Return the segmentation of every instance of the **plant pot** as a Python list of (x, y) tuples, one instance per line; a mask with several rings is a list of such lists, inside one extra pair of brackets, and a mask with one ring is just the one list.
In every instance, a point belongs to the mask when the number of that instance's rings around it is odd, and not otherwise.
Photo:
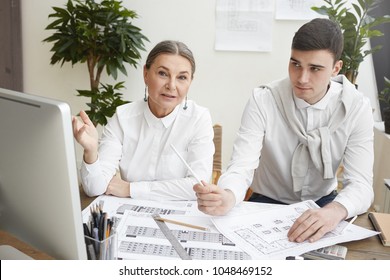
[(384, 123), (385, 131), (386, 134), (390, 134), (390, 107), (387, 107), (383, 109), (383, 119)]

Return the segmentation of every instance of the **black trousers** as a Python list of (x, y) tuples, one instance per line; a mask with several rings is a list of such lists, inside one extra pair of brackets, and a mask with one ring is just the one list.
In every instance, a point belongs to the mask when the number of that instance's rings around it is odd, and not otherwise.
[[(281, 202), (268, 197), (257, 193), (253, 193), (249, 199), (248, 201), (263, 203), (280, 204), (286, 205), (286, 203)], [(324, 196), (316, 201), (315, 201), (318, 206), (322, 207), (329, 203), (333, 201), (337, 195), (337, 190), (333, 190), (331, 193), (325, 196)]]

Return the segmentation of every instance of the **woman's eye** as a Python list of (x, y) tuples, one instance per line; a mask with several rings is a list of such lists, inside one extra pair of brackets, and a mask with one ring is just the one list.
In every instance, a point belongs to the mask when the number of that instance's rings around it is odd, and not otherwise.
[(186, 80), (187, 78), (187, 76), (184, 75), (177, 77), (181, 80)]
[(167, 76), (167, 75), (164, 71), (160, 71), (157, 73), (161, 76)]

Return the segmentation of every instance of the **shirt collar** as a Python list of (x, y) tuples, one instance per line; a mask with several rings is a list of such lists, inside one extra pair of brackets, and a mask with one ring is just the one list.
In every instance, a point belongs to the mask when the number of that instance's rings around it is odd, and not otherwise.
[(154, 126), (160, 124), (161, 124), (166, 128), (167, 128), (173, 123), (177, 116), (180, 108), (180, 104), (176, 106), (174, 110), (168, 115), (162, 118), (158, 118), (151, 112), (147, 102), (145, 102), (144, 109), (144, 115), (147, 122), (149, 126)]
[(327, 92), (323, 98), (319, 101), (316, 103), (312, 105), (308, 103), (302, 99), (298, 98), (297, 98), (294, 93), (293, 96), (295, 103), (299, 110), (300, 109), (305, 109), (309, 107), (314, 109), (323, 110), (327, 107), (332, 96), (334, 96), (337, 92), (337, 84), (331, 80), (330, 85), (330, 86)]

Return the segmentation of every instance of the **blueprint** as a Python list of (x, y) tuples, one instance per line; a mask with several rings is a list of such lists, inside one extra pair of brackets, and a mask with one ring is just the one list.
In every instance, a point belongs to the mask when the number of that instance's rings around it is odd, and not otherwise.
[(123, 215), (126, 210), (131, 211), (133, 216), (147, 216), (155, 214), (166, 215), (178, 215), (201, 216), (207, 216), (198, 210), (196, 201), (167, 201), (161, 202), (146, 200), (138, 200), (130, 198), (121, 198), (108, 195), (103, 195), (98, 197), (87, 207), (82, 211), (84, 223), (88, 221), (90, 214), (90, 207), (94, 205), (98, 205), (99, 203), (103, 203), (104, 212), (107, 212), (109, 217), (116, 216), (119, 218)]
[[(119, 224), (117, 228), (118, 238), (118, 255), (119, 259), (180, 259), (170, 242), (165, 237), (152, 217), (152, 215), (157, 214), (163, 217), (209, 228), (210, 231), (203, 231), (177, 225), (167, 223), (173, 234), (183, 246), (192, 259), (207, 260), (243, 260), (250, 259), (250, 256), (221, 234), (217, 230), (211, 221), (210, 216), (203, 213), (198, 210), (196, 201), (166, 201), (162, 202), (143, 200), (139, 200), (128, 198), (121, 198), (105, 195), (96, 198), (88, 207), (83, 210), (83, 221), (88, 222), (90, 215), (90, 207), (103, 203), (104, 212), (108, 213), (109, 217), (116, 217)], [(269, 209), (266, 205), (259, 208), (259, 205), (250, 203), (238, 207), (233, 211), (231, 211), (231, 215), (238, 215), (246, 213), (252, 213), (261, 209)]]
[(107, 212), (109, 217), (116, 217), (119, 225), (117, 229), (118, 235), (118, 256), (122, 259), (180, 259), (170, 242), (165, 237), (152, 217), (156, 214), (167, 218), (208, 228), (211, 231), (204, 231), (173, 224), (167, 224), (171, 232), (179, 241), (192, 259), (207, 260), (235, 260), (258, 259), (283, 259), (287, 256), (297, 256), (309, 251), (340, 243), (367, 238), (379, 233), (351, 224), (343, 233), (343, 230), (348, 223), (344, 221), (339, 224), (337, 228), (325, 235), (322, 239), (313, 243), (305, 242), (301, 243), (289, 242), (287, 238), (287, 232), (297, 218), (306, 210), (319, 207), (312, 201), (307, 201), (286, 206), (248, 202), (242, 202), (232, 209), (226, 216), (214, 217), (204, 214), (198, 210), (196, 201), (168, 201), (160, 202), (117, 197), (102, 195), (95, 199), (88, 207), (83, 210), (83, 221), (88, 222), (91, 207), (103, 203), (105, 212)]
[(287, 234), (296, 219), (305, 211), (311, 208), (319, 208), (312, 200), (299, 203), (241, 216), (227, 217), (216, 217), (211, 219), (218, 230), (225, 236), (250, 255), (252, 259), (284, 259), (288, 256), (297, 256), (309, 251), (343, 242), (367, 238), (377, 234), (377, 232), (369, 230), (353, 225), (349, 225), (347, 230), (343, 232), (343, 229), (349, 224), (343, 221), (332, 231), (323, 236), (320, 240), (312, 243), (307, 242), (299, 243), (288, 241)]
[[(181, 259), (151, 216), (134, 216), (132, 211), (125, 210), (118, 228), (118, 257), (121, 259)], [(191, 258), (201, 260), (243, 260), (250, 259), (249, 255), (239, 248), (232, 242), (216, 230), (208, 217), (180, 216), (169, 215), (169, 218), (178, 221), (205, 226), (210, 229), (207, 231), (198, 230), (178, 225), (166, 223), (175, 238), (179, 240), (180, 243)]]

